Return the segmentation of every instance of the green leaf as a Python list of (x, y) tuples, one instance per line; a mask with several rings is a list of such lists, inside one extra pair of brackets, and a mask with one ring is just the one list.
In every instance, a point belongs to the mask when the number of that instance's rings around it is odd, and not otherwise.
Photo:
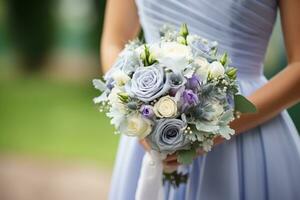
[(257, 110), (254, 104), (248, 100), (248, 99), (243, 96), (239, 94), (237, 94), (235, 95), (234, 96), (235, 110), (240, 112), (243, 113), (253, 113), (257, 112)]
[(184, 150), (178, 151), (178, 154), (177, 161), (182, 164), (191, 164), (193, 160), (197, 154), (195, 150), (193, 149), (189, 149), (191, 150)]

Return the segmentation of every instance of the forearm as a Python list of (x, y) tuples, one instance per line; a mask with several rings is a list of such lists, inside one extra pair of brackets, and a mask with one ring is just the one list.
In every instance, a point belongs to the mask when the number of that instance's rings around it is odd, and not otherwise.
[(274, 77), (268, 83), (248, 97), (250, 101), (251, 101), (256, 105), (258, 112), (254, 114), (243, 114), (240, 118), (235, 120), (231, 123), (231, 127), (236, 130), (236, 134), (246, 131), (259, 125), (267, 121), (278, 114), (283, 110), (297, 103), (300, 99), (300, 62), (296, 62), (291, 64)]
[(136, 37), (139, 31), (140, 27), (139, 21), (137, 13), (137, 9), (134, 0), (118, 1), (120, 0), (108, 0), (107, 2), (106, 9), (102, 39), (101, 46), (101, 64), (103, 73), (107, 72), (126, 43)]
[(104, 45), (104, 43), (101, 47), (101, 59), (102, 73), (105, 74), (109, 69), (112, 65), (120, 52), (121, 52), (122, 48), (122, 45), (110, 44)]

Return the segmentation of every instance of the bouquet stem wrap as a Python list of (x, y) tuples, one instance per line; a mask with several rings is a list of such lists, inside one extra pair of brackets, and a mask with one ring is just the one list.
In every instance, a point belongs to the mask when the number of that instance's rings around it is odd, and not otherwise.
[(142, 165), (141, 172), (138, 183), (137, 188), (135, 199), (138, 200), (162, 200), (164, 199), (164, 195), (162, 179), (163, 171), (162, 157), (159, 153), (155, 151), (150, 151), (152, 152), (146, 152), (143, 159)]

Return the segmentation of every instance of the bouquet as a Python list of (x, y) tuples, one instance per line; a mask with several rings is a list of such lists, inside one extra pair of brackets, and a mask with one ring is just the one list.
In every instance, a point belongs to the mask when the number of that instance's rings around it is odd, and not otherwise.
[(95, 98), (94, 102), (100, 105), (100, 111), (105, 111), (116, 129), (116, 133), (124, 134), (146, 140), (154, 151), (164, 155), (176, 153), (178, 157), (178, 162), (184, 164), (190, 164), (196, 155), (198, 149), (202, 149), (207, 152), (211, 150), (214, 138), (220, 136), (228, 140), (235, 132), (228, 124), (242, 113), (249, 112), (255, 112), (255, 106), (239, 93), (237, 81), (237, 69), (230, 65), (230, 59), (226, 52), (219, 55), (217, 42), (208, 41), (198, 35), (190, 34), (186, 25), (184, 23), (178, 31), (164, 25), (161, 31), (161, 39), (154, 43), (149, 44), (136, 40), (129, 42), (120, 54), (115, 63), (104, 77), (105, 82), (98, 80), (93, 80), (94, 87), (103, 92), (100, 96)]

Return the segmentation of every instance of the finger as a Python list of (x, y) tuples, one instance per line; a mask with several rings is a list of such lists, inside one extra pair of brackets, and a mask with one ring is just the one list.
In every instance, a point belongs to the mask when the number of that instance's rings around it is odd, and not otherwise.
[(214, 137), (213, 143), (214, 141), (214, 146), (215, 146), (224, 142), (224, 138), (220, 136), (219, 136), (215, 138)]
[(197, 156), (201, 156), (205, 154), (206, 152), (202, 149), (197, 149)]
[(144, 148), (147, 152), (150, 152), (151, 151), (151, 147), (149, 143), (148, 143), (146, 139), (141, 139), (139, 142)]
[(178, 167), (179, 166), (172, 167), (164, 165), (163, 167), (163, 171), (166, 173), (172, 173), (176, 171)]
[(167, 165), (177, 163), (179, 162), (176, 160), (165, 161), (164, 159), (163, 164), (163, 165)]
[(176, 160), (177, 162), (177, 155), (175, 154), (170, 154), (172, 155), (167, 155), (167, 159), (166, 157), (165, 161), (172, 161)]
[(169, 161), (171, 162), (166, 162), (165, 161), (164, 166), (168, 168), (169, 167), (173, 167), (171, 168), (176, 167), (178, 167), (180, 164), (176, 161)]

